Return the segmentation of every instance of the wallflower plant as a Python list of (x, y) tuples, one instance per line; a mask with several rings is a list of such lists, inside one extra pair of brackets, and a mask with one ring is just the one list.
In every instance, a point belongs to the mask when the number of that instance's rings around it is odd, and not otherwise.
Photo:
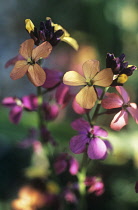
[[(42, 59), (47, 59), (56, 45), (61, 41), (66, 42), (76, 50), (80, 49), (77, 42), (61, 25), (56, 24), (54, 24), (49, 16), (45, 21), (41, 21), (38, 30), (30, 19), (25, 19), (25, 27), (31, 38), (23, 42), (20, 47), (18, 55), (8, 61), (5, 66), (15, 65), (10, 74), (11, 79), (16, 80), (21, 78), (26, 75), (31, 83), (36, 87), (36, 95), (33, 94), (21, 97), (7, 97), (2, 100), (2, 105), (6, 107), (10, 108), (9, 118), (12, 123), (17, 124), (21, 121), (22, 112), (27, 111), (28, 115), (32, 110), (36, 113), (38, 120), (37, 132), (38, 131), (37, 139), (34, 135), (29, 138), (24, 138), (18, 146), (25, 150), (29, 147), (33, 146), (32, 156), (33, 174), (30, 166), (24, 170), (31, 175), (31, 180), (33, 184), (26, 187), (19, 191), (19, 198), (12, 202), (12, 208), (16, 210), (20, 208), (23, 210), (29, 209), (30, 210), (36, 210), (41, 207), (59, 210), (62, 204), (62, 209), (67, 209), (68, 202), (74, 205), (78, 209), (87, 209), (85, 199), (87, 193), (94, 193), (96, 197), (104, 194), (104, 181), (101, 174), (93, 176), (94, 171), (89, 170), (88, 166), (93, 160), (103, 161), (114, 152), (113, 148), (109, 140), (108, 133), (107, 128), (96, 120), (105, 114), (115, 114), (110, 126), (112, 130), (120, 131), (128, 122), (129, 113), (138, 125), (138, 109), (136, 104), (130, 102), (130, 98), (127, 92), (123, 86), (129, 76), (133, 75), (134, 70), (136, 70), (136, 66), (128, 64), (125, 60), (125, 55), (123, 54), (116, 58), (113, 53), (107, 53), (106, 61), (106, 65), (104, 69), (100, 71), (100, 62), (97, 60), (87, 60), (82, 67), (82, 73), (72, 70), (68, 71), (64, 73), (57, 69), (48, 69), (46, 65), (42, 68)], [(61, 137), (60, 142), (56, 142), (56, 136), (53, 131), (49, 130), (49, 122), (61, 120), (63, 117), (62, 110), (65, 109), (72, 99), (72, 106), (71, 111), (75, 111), (77, 115), (81, 115), (81, 118), (74, 119), (70, 126), (79, 133), (68, 139), (70, 152), (62, 141), (62, 138), (69, 138), (61, 133)], [(24, 191), (29, 198), (31, 193), (35, 194), (36, 199), (42, 202), (27, 202), (25, 206), (21, 206), (25, 198), (20, 196)], [(44, 173), (36, 173), (38, 168), (44, 167)], [(82, 160), (78, 161), (78, 154), (82, 154)], [(35, 181), (41, 185), (33, 186)], [(112, 85), (112, 93), (108, 92)], [(58, 128), (59, 131), (63, 131), (64, 128)], [(101, 108), (107, 109), (102, 113)], [(78, 92), (77, 85), (80, 89)]]

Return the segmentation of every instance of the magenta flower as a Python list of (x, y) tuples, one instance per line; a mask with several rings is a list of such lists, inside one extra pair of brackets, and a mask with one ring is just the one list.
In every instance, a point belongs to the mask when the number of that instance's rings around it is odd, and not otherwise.
[(32, 94), (28, 96), (24, 96), (24, 97), (20, 99), (15, 97), (7, 97), (2, 100), (2, 105), (4, 105), (6, 107), (10, 108), (9, 118), (12, 123), (17, 124), (18, 124), (21, 118), (23, 110), (26, 109), (24, 110), (32, 111), (36, 110), (38, 105), (37, 104), (37, 97), (34, 95)]
[(96, 196), (99, 196), (103, 194), (104, 192), (104, 184), (102, 180), (100, 179), (102, 178), (96, 177), (86, 177), (85, 181), (85, 185), (89, 187), (88, 192), (91, 193), (95, 193)]
[(46, 122), (47, 121), (53, 120), (58, 116), (59, 112), (59, 106), (56, 104), (52, 104), (44, 103), (43, 105), (43, 109)]
[(105, 99), (102, 100), (102, 104), (103, 108), (112, 110), (111, 111), (111, 113), (114, 113), (114, 111), (119, 109), (119, 111), (114, 117), (110, 125), (110, 127), (114, 130), (118, 130), (118, 131), (126, 125), (128, 124), (128, 113), (130, 113), (133, 118), (136, 122), (138, 125), (138, 111), (137, 106), (135, 103), (131, 103), (130, 100), (130, 98), (128, 94), (125, 89), (121, 86), (116, 86), (116, 89), (119, 93), (119, 95), (115, 93), (106, 93), (106, 95)]
[(65, 169), (69, 169), (70, 174), (72, 175), (76, 175), (78, 172), (79, 168), (79, 164), (77, 160), (71, 156), (66, 153), (63, 153), (59, 155), (56, 159), (55, 164), (54, 162), (54, 166), (56, 173), (56, 174), (60, 174), (64, 172), (65, 171), (67, 170)]
[(100, 136), (103, 137), (107, 137), (108, 133), (103, 129), (98, 126), (93, 126), (92, 128), (88, 122), (83, 119), (80, 118), (80, 119), (75, 120), (72, 124), (73, 129), (78, 131), (79, 133), (79, 135), (72, 137), (70, 141), (70, 148), (73, 153), (78, 154), (82, 153), (87, 150), (88, 157), (91, 159), (105, 159), (107, 155), (108, 150), (112, 150), (112, 147), (110, 143), (106, 140), (101, 139)]

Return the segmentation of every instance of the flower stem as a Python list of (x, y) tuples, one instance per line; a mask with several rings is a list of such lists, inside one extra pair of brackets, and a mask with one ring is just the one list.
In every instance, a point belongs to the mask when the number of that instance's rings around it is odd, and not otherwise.
[(109, 88), (110, 87), (106, 87), (106, 89), (105, 87), (99, 99), (94, 113), (91, 121), (92, 123), (93, 124), (94, 124), (96, 120), (99, 115), (99, 111), (101, 107), (101, 102), (105, 94)]
[[(43, 129), (44, 124), (44, 120), (42, 107), (43, 103), (43, 97), (41, 87), (39, 87), (41, 86), (37, 87), (37, 91), (38, 103), (38, 125), (40, 133), (41, 133), (41, 131), (42, 127)], [(41, 134), (40, 135), (41, 142), (43, 142), (43, 139)]]

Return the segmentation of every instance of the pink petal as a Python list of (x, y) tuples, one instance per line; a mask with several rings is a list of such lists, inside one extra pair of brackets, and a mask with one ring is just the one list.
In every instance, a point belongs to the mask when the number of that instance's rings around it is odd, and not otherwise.
[(118, 131), (128, 123), (128, 113), (124, 110), (122, 110), (116, 114), (113, 119), (110, 125), (110, 126), (113, 130), (117, 130)]
[(127, 107), (127, 109), (133, 118), (136, 122), (138, 125), (138, 109), (136, 104), (134, 103), (130, 103), (130, 107)]
[(73, 153), (78, 154), (83, 153), (85, 151), (86, 147), (86, 145), (89, 140), (86, 135), (85, 133), (84, 135), (82, 134), (80, 135), (78, 135), (71, 138), (70, 143), (70, 148)]
[(101, 105), (104, 107), (102, 108), (109, 109), (110, 109), (122, 107), (123, 103), (123, 101), (120, 96), (119, 96), (115, 93), (106, 93), (106, 97), (102, 100)]
[(76, 101), (76, 98), (74, 98), (72, 105), (73, 109), (76, 113), (81, 115), (84, 114), (85, 114), (91, 110), (89, 109), (85, 109), (80, 106)]
[(128, 103), (130, 100), (130, 98), (128, 94), (125, 89), (121, 86), (116, 86), (116, 90), (119, 92), (125, 103)]
[(108, 136), (108, 132), (100, 127), (101, 126), (95, 126), (93, 127), (94, 129), (94, 135), (96, 136), (107, 137)]
[(7, 97), (2, 100), (2, 105), (4, 105), (6, 107), (11, 108), (15, 106), (16, 105), (16, 101), (14, 97)]
[(79, 163), (78, 162), (75, 158), (71, 157), (71, 159), (69, 161), (69, 166), (70, 164), (69, 171), (72, 175), (76, 175), (79, 169)]
[(99, 138), (95, 138), (91, 140), (89, 146), (88, 145), (88, 150), (87, 152), (90, 159), (102, 159), (103, 157), (104, 156), (105, 156), (107, 149), (105, 144), (104, 141)]
[(10, 117), (10, 121), (15, 124), (18, 124), (21, 118), (22, 114), (22, 112), (23, 108), (20, 106), (16, 106), (11, 109), (9, 117)]

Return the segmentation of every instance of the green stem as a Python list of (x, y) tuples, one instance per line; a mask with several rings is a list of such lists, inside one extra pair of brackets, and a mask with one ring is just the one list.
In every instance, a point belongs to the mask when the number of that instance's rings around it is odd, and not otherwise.
[[(41, 129), (43, 128), (44, 124), (44, 120), (42, 107), (43, 103), (43, 97), (41, 87), (37, 87), (37, 91), (38, 103), (38, 125), (40, 133), (41, 133)], [(43, 141), (42, 135), (41, 134), (40, 137), (42, 143)]]
[(94, 124), (97, 119), (97, 118), (99, 115), (99, 111), (101, 107), (101, 102), (105, 94), (109, 88), (110, 87), (106, 87), (106, 89), (105, 87), (101, 95), (101, 96), (98, 101), (95, 111), (92, 118), (91, 123)]

